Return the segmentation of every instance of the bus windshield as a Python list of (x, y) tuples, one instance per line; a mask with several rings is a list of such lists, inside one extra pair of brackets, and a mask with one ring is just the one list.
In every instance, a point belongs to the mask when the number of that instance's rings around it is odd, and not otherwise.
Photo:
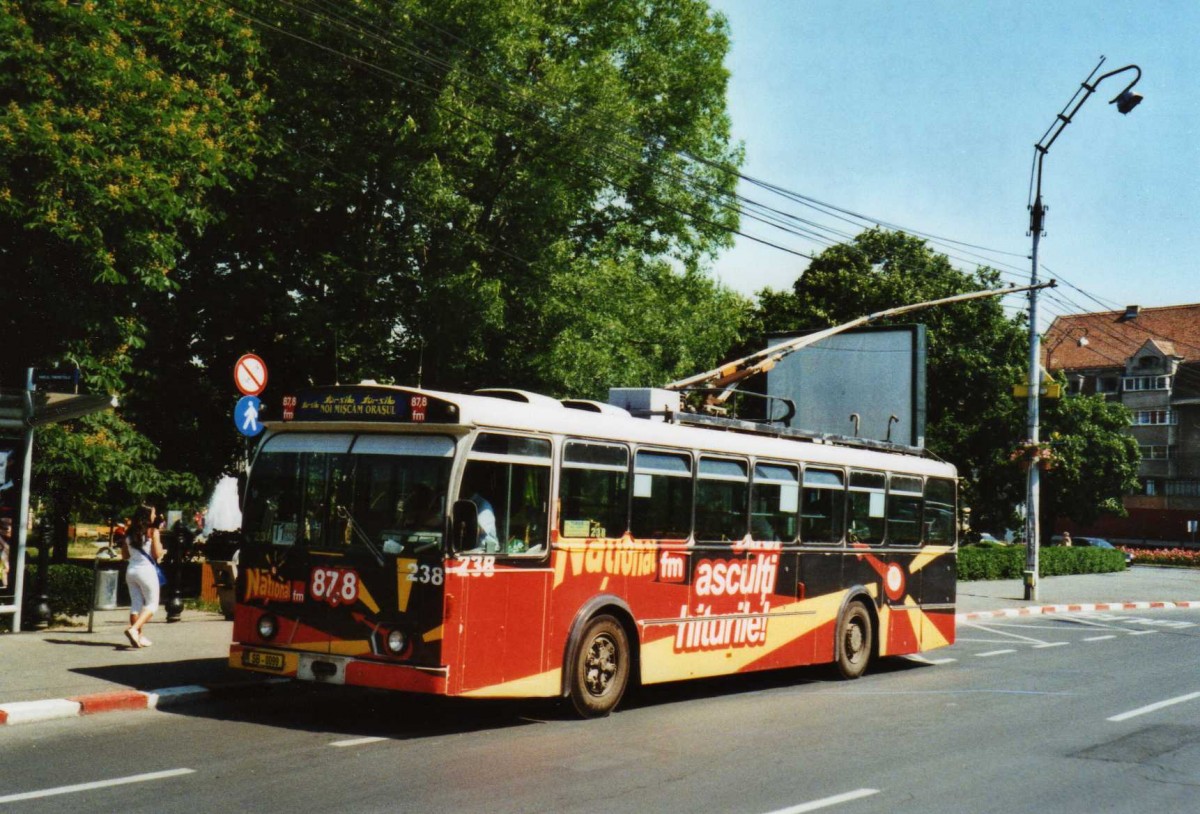
[(454, 449), (454, 440), (441, 436), (368, 435), (295, 433), (277, 435), (267, 440), (256, 459), (249, 482), (243, 521), (244, 537), (252, 543), (325, 549), (368, 547), (390, 554), (439, 548), (445, 529), (446, 498)]

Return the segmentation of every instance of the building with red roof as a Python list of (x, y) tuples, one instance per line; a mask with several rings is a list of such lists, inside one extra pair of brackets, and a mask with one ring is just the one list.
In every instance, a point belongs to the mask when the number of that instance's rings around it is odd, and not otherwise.
[(1200, 520), (1200, 304), (1152, 308), (1130, 305), (1123, 310), (1056, 317), (1042, 341), (1043, 365), (1052, 373), (1065, 372), (1069, 393), (1102, 394), (1125, 405), (1131, 413), (1131, 431), (1143, 454), (1139, 469), (1140, 493), (1123, 499), (1129, 518), (1102, 518), (1092, 529), (1065, 528), (1073, 533), (1106, 537), (1114, 541), (1190, 541), (1187, 520)]

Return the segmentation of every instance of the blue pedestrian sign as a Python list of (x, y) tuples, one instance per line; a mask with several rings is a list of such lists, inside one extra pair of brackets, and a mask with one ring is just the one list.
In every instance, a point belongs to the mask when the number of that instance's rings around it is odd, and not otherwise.
[(254, 396), (243, 396), (237, 403), (234, 413), (234, 420), (235, 426), (240, 433), (249, 437), (254, 437), (261, 433), (264, 427), (259, 418), (261, 410), (261, 400)]

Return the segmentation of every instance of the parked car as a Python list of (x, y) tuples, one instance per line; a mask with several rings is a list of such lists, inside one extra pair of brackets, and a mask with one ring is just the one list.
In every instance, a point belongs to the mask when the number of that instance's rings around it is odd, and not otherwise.
[[(1102, 538), (1094, 537), (1081, 537), (1072, 536), (1072, 545), (1078, 547), (1093, 547), (1109, 549), (1116, 549), (1117, 547), (1107, 540)], [(1062, 536), (1056, 535), (1051, 540), (1051, 545), (1058, 546), (1063, 545)], [(1133, 555), (1126, 551), (1124, 554), (1127, 567), (1133, 563)]]

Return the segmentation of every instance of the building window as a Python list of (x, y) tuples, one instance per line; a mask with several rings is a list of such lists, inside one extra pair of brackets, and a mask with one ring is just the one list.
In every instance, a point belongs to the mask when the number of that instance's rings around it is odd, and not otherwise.
[(1155, 390), (1171, 390), (1171, 376), (1128, 376), (1123, 378), (1122, 383), (1122, 387), (1125, 392)]
[(1168, 460), (1174, 457), (1172, 453), (1172, 447), (1165, 445), (1140, 445), (1139, 449), (1143, 460)]
[(1164, 482), (1165, 490), (1165, 495), (1173, 497), (1200, 497), (1200, 480), (1169, 480)]
[(1138, 411), (1134, 411), (1131, 416), (1131, 423), (1136, 426), (1155, 425), (1175, 425), (1178, 423), (1176, 414), (1170, 410), (1142, 410)]
[(1119, 391), (1120, 387), (1120, 378), (1113, 376), (1103, 376), (1096, 379), (1096, 392), (1101, 394), (1106, 393), (1115, 393)]

